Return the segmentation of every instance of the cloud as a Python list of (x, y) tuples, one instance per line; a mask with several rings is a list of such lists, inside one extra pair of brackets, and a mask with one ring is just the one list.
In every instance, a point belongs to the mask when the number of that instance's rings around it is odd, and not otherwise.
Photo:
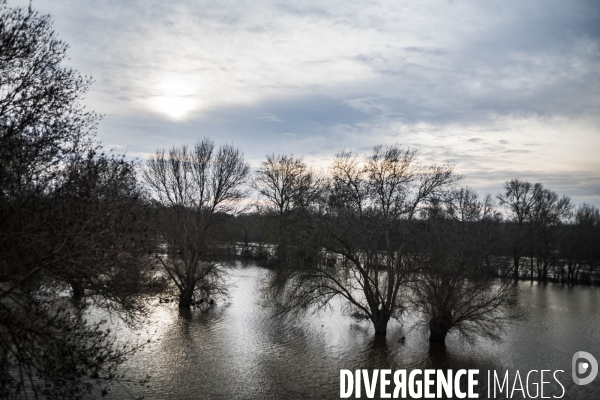
[[(275, 2), (202, 2), (180, 1), (166, 4), (158, 1), (113, 1), (91, 5), (81, 2), (40, 0), (34, 5), (52, 13), (59, 32), (71, 45), (71, 55), (79, 69), (94, 74), (98, 83), (91, 94), (111, 113), (146, 107), (145, 98), (169, 95), (166, 83), (179, 76), (195, 96), (198, 112), (239, 104), (248, 104), (275, 96), (290, 96), (311, 93), (345, 99), (368, 94), (380, 104), (411, 104), (409, 118), (443, 116), (449, 119), (473, 119), (483, 113), (558, 113), (571, 115), (598, 109), (599, 78), (598, 9), (592, 2), (578, 1), (567, 4), (534, 1), (525, 3), (513, 1), (485, 4), (478, 2), (455, 3), (443, 1), (401, 4), (376, 2), (368, 6), (355, 2), (307, 2), (292, 6)], [(108, 98), (119, 100), (110, 108)]]
[(283, 122), (283, 121), (275, 116), (271, 115), (264, 115), (266, 116), (256, 117), (254, 118), (260, 120), (264, 121), (279, 122)]
[[(98, 132), (104, 141), (142, 155), (158, 148), (192, 142), (203, 135), (242, 146), (253, 164), (267, 153), (295, 152), (321, 163), (341, 148), (369, 148), (378, 143), (398, 143), (419, 148), (425, 158), (454, 163), (481, 187), (499, 184), (489, 177), (530, 174), (573, 187), (573, 192), (595, 195), (600, 129), (600, 8), (595, 0), (548, 2), (544, 0), (491, 2), (434, 0), (429, 2), (306, 1), (293, 3), (276, 1), (203, 1), (113, 0), (93, 3), (70, 0), (35, 0), (33, 7), (51, 15), (56, 31), (69, 45), (69, 65), (96, 79), (85, 102), (90, 108), (107, 115)], [(9, 4), (29, 5), (27, 0), (10, 0)]]

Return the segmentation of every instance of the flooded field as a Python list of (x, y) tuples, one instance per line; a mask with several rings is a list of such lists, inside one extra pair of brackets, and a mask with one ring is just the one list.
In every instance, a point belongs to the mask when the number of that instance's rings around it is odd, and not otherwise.
[[(128, 360), (124, 368), (129, 379), (137, 381), (150, 376), (146, 385), (118, 385), (111, 390), (110, 398), (124, 398), (128, 393), (148, 399), (188, 399), (221, 398), (263, 399), (296, 398), (340, 398), (340, 369), (442, 369), (477, 368), (481, 370), (479, 378), (485, 378), (488, 370), (504, 371), (527, 373), (531, 370), (565, 370), (557, 375), (566, 392), (565, 398), (596, 398), (600, 390), (600, 378), (586, 386), (576, 386), (571, 378), (571, 358), (575, 352), (582, 350), (600, 356), (600, 290), (595, 287), (572, 287), (556, 284), (518, 282), (519, 304), (528, 312), (527, 320), (509, 326), (500, 344), (482, 340), (469, 344), (453, 333), (448, 337), (446, 349), (430, 348), (426, 333), (414, 325), (414, 321), (389, 324), (387, 338), (376, 338), (369, 323), (357, 323), (336, 311), (284, 321), (273, 317), (273, 310), (262, 303), (259, 290), (261, 282), (270, 272), (254, 264), (243, 265), (239, 263), (231, 272), (230, 278), (233, 284), (228, 302), (206, 309), (181, 312), (175, 304), (157, 304), (148, 324), (138, 331), (124, 331), (133, 342), (149, 339), (153, 342)], [(546, 387), (545, 396), (561, 395), (561, 388), (551, 384)], [(482, 398), (486, 398), (487, 383), (482, 379), (479, 388)], [(512, 398), (523, 398), (518, 391)], [(552, 375), (546, 375), (545, 380), (552, 380)]]

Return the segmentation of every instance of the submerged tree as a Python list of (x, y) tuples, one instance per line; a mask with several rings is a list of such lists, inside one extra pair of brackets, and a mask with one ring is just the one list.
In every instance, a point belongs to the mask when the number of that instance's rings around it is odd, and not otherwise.
[(500, 204), (506, 211), (508, 220), (505, 226), (512, 254), (513, 264), (513, 277), (518, 280), (519, 276), (521, 259), (525, 254), (528, 244), (530, 244), (532, 210), (534, 203), (534, 187), (531, 183), (516, 178), (504, 183), (504, 192), (497, 196)]
[(293, 261), (291, 251), (303, 239), (297, 234), (303, 230), (304, 224), (307, 220), (306, 213), (322, 193), (322, 186), (323, 180), (304, 162), (302, 158), (291, 155), (268, 155), (266, 160), (257, 171), (251, 185), (260, 195), (261, 204), (259, 208), (262, 214), (273, 217), (276, 221), (275, 238), (276, 252), (275, 256), (278, 263), (284, 263)]
[(413, 276), (414, 271), (409, 244), (415, 220), (420, 210), (432, 196), (437, 196), (459, 179), (451, 166), (424, 166), (419, 163), (416, 151), (395, 146), (386, 147), (376, 146), (371, 154), (362, 160), (349, 152), (343, 152), (337, 155), (331, 172), (332, 179), (322, 214), (315, 216), (318, 223), (320, 243), (328, 251), (336, 255), (337, 260), (332, 263), (316, 263), (311, 266), (292, 270), (278, 282), (276, 293), (284, 309), (293, 310), (321, 309), (328, 306), (333, 298), (339, 297), (345, 300), (347, 312), (357, 318), (371, 320), (377, 334), (386, 334), (388, 322), (392, 318), (398, 318), (404, 309), (403, 298), (407, 284)]
[(161, 206), (160, 237), (164, 245), (164, 250), (157, 253), (157, 258), (179, 291), (179, 306), (188, 308), (192, 303), (196, 291), (203, 298), (225, 293), (226, 289), (222, 281), (222, 268), (220, 264), (210, 260), (208, 253), (210, 242), (210, 230), (221, 213), (229, 214), (238, 212), (241, 206), (239, 201), (247, 197), (247, 192), (242, 188), (249, 176), (249, 166), (243, 161), (243, 153), (227, 144), (215, 150), (212, 140), (204, 139), (198, 143), (191, 149), (186, 146), (171, 149), (168, 153), (161, 149), (148, 160), (144, 174), (144, 178), (150, 189), (153, 199)]
[[(145, 310), (142, 295), (155, 286), (149, 253), (154, 244), (144, 236), (147, 228), (133, 165), (120, 158), (99, 152), (94, 137), (98, 115), (85, 111), (80, 102), (91, 80), (60, 64), (65, 60), (67, 45), (55, 37), (48, 16), (41, 16), (30, 9), (8, 8), (3, 0), (0, 4), (0, 398), (51, 396), (77, 398), (90, 391), (95, 381), (105, 384), (115, 377), (115, 369), (123, 358), (123, 350), (114, 348), (111, 335), (101, 325), (86, 322), (84, 307), (89, 303), (117, 312), (127, 320)], [(70, 291), (77, 298), (87, 297), (90, 301), (73, 304), (66, 295)]]
[(534, 187), (534, 203), (532, 209), (531, 221), (534, 231), (535, 246), (537, 255), (537, 261), (538, 279), (541, 281), (546, 281), (551, 267), (556, 267), (558, 263), (557, 256), (558, 241), (563, 232), (560, 228), (563, 223), (566, 222), (571, 215), (573, 207), (569, 197), (564, 196), (560, 198), (557, 193), (545, 188), (539, 183)]
[(127, 311), (144, 310), (144, 296), (161, 291), (165, 283), (157, 274), (151, 255), (156, 249), (156, 241), (152, 234), (154, 212), (144, 200), (144, 193), (137, 179), (137, 164), (114, 155), (91, 150), (68, 163), (57, 181), (52, 197), (54, 211), (44, 222), (49, 228), (57, 232), (52, 241), (62, 242), (62, 254), (69, 254), (62, 261), (63, 267), (55, 273), (70, 286), (75, 300), (79, 300), (83, 297), (96, 297), (96, 304), (103, 302), (107, 307)]
[(430, 212), (414, 233), (413, 239), (416, 243), (411, 258), (418, 268), (420, 276), (412, 282), (412, 305), (422, 314), (429, 329), (431, 342), (444, 342), (448, 332), (454, 329), (467, 336), (481, 335), (497, 339), (505, 323), (518, 316), (513, 307), (515, 302), (513, 286), (510, 281), (495, 279), (487, 258), (495, 246), (500, 217), (494, 210), (491, 198), (487, 196), (483, 201), (479, 200), (475, 192), (469, 189), (462, 189), (452, 192), (442, 201), (435, 205), (435, 212)]
[(587, 282), (591, 282), (592, 276), (598, 265), (600, 258), (600, 210), (595, 206), (584, 203), (578, 207), (575, 212), (573, 224), (565, 227), (567, 232), (561, 239), (562, 244), (561, 253), (567, 263), (567, 280), (571, 282), (582, 280)]

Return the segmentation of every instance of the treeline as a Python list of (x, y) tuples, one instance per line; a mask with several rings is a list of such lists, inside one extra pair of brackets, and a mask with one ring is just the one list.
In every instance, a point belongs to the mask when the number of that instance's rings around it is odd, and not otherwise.
[(470, 188), (461, 186), (463, 177), (456, 174), (452, 165), (423, 165), (416, 150), (393, 146), (375, 146), (370, 154), (361, 156), (345, 151), (337, 154), (328, 170), (319, 171), (293, 155), (270, 155), (252, 175), (239, 150), (225, 145), (216, 150), (211, 141), (205, 138), (192, 148), (185, 146), (157, 151), (146, 164), (143, 174), (145, 184), (151, 188), (149, 200), (166, 217), (157, 227), (158, 236), (165, 246), (158, 258), (179, 290), (179, 306), (188, 306), (225, 292), (218, 255), (232, 255), (262, 259), (276, 270), (268, 292), (273, 303), (287, 313), (327, 308), (334, 297), (347, 299), (345, 312), (357, 318), (371, 320), (377, 333), (386, 334), (389, 320), (415, 310), (429, 316), (430, 340), (443, 342), (451, 329), (495, 337), (506, 321), (514, 317), (510, 306), (514, 299), (509, 280), (499, 282), (491, 279), (498, 276), (569, 282), (595, 282), (599, 221), (597, 208), (585, 204), (574, 211), (569, 199), (543, 187), (516, 179), (506, 182), (503, 194), (481, 197)]
[(599, 283), (597, 268), (600, 260), (600, 214), (597, 207), (585, 203), (575, 208), (567, 196), (560, 197), (554, 192), (545, 188), (539, 182), (533, 185), (528, 182), (515, 179), (505, 183), (505, 191), (497, 196), (506, 216), (501, 243), (503, 244), (501, 255), (511, 255), (511, 265), (505, 270), (505, 274), (517, 278), (536, 279), (540, 281)]
[[(270, 155), (252, 177), (245, 177), (244, 182), (258, 194), (251, 213), (228, 215), (206, 232), (215, 233), (202, 239), (208, 246), (237, 255), (265, 259), (276, 270), (267, 292), (285, 314), (328, 308), (333, 297), (345, 298), (345, 312), (354, 317), (371, 321), (377, 333), (386, 334), (389, 319), (400, 318), (403, 313), (419, 311), (429, 328), (431, 342), (444, 342), (447, 332), (456, 329), (467, 335), (481, 335), (496, 338), (506, 322), (516, 317), (514, 291), (510, 279), (494, 280), (498, 276), (523, 279), (595, 282), (600, 221), (597, 208), (585, 204), (574, 210), (569, 199), (539, 185), (516, 179), (506, 181), (504, 193), (481, 198), (471, 188), (460, 186), (463, 178), (455, 173), (451, 165), (423, 165), (416, 150), (392, 146), (375, 146), (370, 154), (361, 157), (350, 152), (338, 152), (328, 170), (320, 172), (306, 164), (302, 158), (289, 155)], [(164, 184), (162, 188), (173, 188), (174, 184)]]
[[(496, 196), (490, 204), (498, 214), (499, 229), (495, 232), (494, 247), (490, 249), (487, 259), (499, 277), (550, 282), (590, 284), (600, 284), (600, 210), (595, 206), (584, 203), (578, 206), (573, 205), (567, 196), (562, 197), (538, 183), (533, 184), (517, 178), (504, 183), (504, 191)], [(215, 250), (224, 256), (238, 256), (267, 261), (267, 265), (285, 262), (294, 262), (305, 256), (307, 249), (302, 248), (303, 239), (297, 236), (301, 216), (288, 206), (287, 211), (265, 206), (265, 199), (261, 199), (258, 204), (241, 214), (225, 216), (215, 235)], [(432, 198), (418, 218), (428, 218), (430, 210), (447, 201), (443, 194), (438, 198)], [(277, 156), (282, 160), (294, 156)]]
[(543, 187), (515, 179), (506, 183), (503, 194), (481, 197), (465, 186), (451, 165), (424, 164), (415, 150), (394, 146), (376, 146), (365, 157), (343, 151), (336, 155), (327, 170), (317, 171), (300, 157), (272, 154), (252, 173), (241, 150), (229, 145), (217, 146), (209, 139), (157, 152), (141, 165), (105, 150), (95, 137), (99, 115), (86, 110), (81, 102), (92, 80), (64, 66), (67, 45), (56, 37), (48, 18), (30, 9), (10, 8), (0, 0), (0, 398), (58, 397), (78, 398), (93, 390), (104, 391), (117, 376), (117, 367), (132, 348), (114, 347), (114, 338), (102, 322), (91, 323), (86, 316), (91, 307), (118, 315), (125, 323), (136, 324), (148, 311), (148, 298), (174, 296), (181, 308), (210, 303), (227, 294), (224, 255), (260, 258), (273, 267), (273, 279), (264, 290), (274, 306), (287, 313), (327, 309), (335, 297), (344, 299), (344, 312), (356, 318), (369, 320), (378, 334), (386, 334), (388, 321), (414, 311), (422, 316), (432, 342), (442, 342), (452, 328), (465, 334), (497, 337), (506, 321), (515, 318), (513, 280), (493, 278), (499, 275), (528, 279), (597, 282), (600, 219), (598, 209), (587, 204), (574, 209), (569, 200)]

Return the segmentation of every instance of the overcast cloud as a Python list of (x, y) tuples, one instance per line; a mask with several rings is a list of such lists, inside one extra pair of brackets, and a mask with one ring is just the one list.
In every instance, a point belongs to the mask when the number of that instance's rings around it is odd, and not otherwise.
[[(254, 167), (269, 153), (295, 153), (323, 166), (342, 148), (365, 151), (377, 143), (397, 143), (418, 148), (426, 160), (455, 163), (458, 171), (466, 176), (464, 183), (482, 191), (497, 193), (505, 180), (515, 177), (544, 182), (547, 187), (571, 196), (576, 202), (600, 203), (600, 2), (594, 1), (432, 1), (422, 2), (304, 1), (300, 2), (254, 1), (128, 1), (34, 0), (33, 8), (51, 14), (57, 34), (70, 45), (70, 66), (96, 79), (85, 104), (106, 116), (98, 131), (105, 144), (143, 158), (158, 148), (190, 143), (204, 136), (212, 136), (217, 143), (232, 142), (243, 149)], [(28, 2), (8, 0), (12, 6)]]

